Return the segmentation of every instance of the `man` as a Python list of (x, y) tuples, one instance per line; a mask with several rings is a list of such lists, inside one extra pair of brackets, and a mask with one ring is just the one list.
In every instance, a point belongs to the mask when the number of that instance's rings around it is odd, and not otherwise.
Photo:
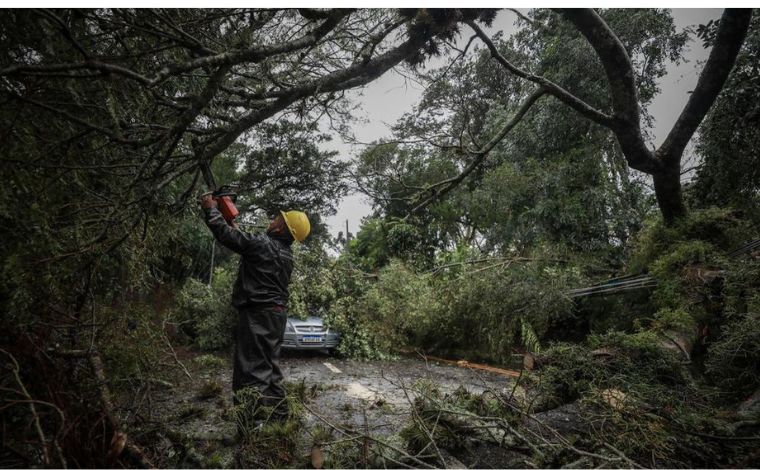
[(227, 224), (211, 194), (202, 196), (200, 203), (204, 211), (206, 223), (217, 240), (224, 246), (241, 255), (238, 274), (232, 293), (232, 304), (239, 312), (236, 330), (233, 378), (233, 390), (238, 404), (237, 394), (241, 389), (251, 387), (260, 393), (259, 405), (274, 408), (274, 419), (286, 419), (287, 409), (284, 402), (285, 391), (282, 385), (283, 376), (279, 364), (280, 353), (287, 320), (288, 287), (293, 267), (291, 245), (294, 240), (303, 241), (310, 232), (310, 222), (303, 212), (296, 211), (282, 212), (270, 224), (265, 234), (248, 234), (238, 229), (236, 224), (232, 227)]

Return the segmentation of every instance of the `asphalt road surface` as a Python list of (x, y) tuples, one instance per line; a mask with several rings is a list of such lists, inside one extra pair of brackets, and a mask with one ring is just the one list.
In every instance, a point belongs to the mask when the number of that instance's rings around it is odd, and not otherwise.
[[(372, 433), (380, 435), (396, 432), (399, 426), (409, 414), (411, 395), (404, 393), (418, 380), (428, 380), (444, 392), (451, 392), (461, 386), (473, 393), (481, 393), (487, 389), (501, 390), (513, 383), (509, 378), (495, 374), (422, 359), (404, 358), (392, 361), (360, 361), (336, 359), (316, 353), (289, 353), (282, 363), (286, 381), (295, 382), (303, 381), (308, 386), (318, 386), (320, 390), (309, 407), (316, 413), (342, 425), (358, 428), (366, 425)], [(312, 416), (306, 420), (319, 419)]]
[[(444, 393), (463, 387), (471, 392), (480, 393), (488, 389), (500, 391), (515, 384), (513, 379), (490, 372), (475, 370), (418, 358), (408, 357), (390, 361), (360, 361), (340, 359), (316, 351), (312, 352), (287, 352), (281, 362), (286, 382), (301, 383), (312, 392), (306, 404), (309, 409), (304, 415), (304, 428), (307, 430), (315, 426), (329, 427), (328, 422), (343, 429), (369, 433), (376, 437), (397, 433), (408, 421), (414, 394), (409, 390), (416, 382), (428, 380)], [(231, 378), (231, 358), (219, 354), (216, 364), (203, 366), (192, 358), (201, 355), (187, 350), (184, 360), (193, 375), (172, 387), (155, 391), (150, 398), (149, 422), (161, 421), (165, 423), (166, 436), (153, 443), (155, 450), (166, 455), (176, 452), (171, 434), (180, 434), (203, 448), (216, 441), (212, 447), (231, 460), (231, 448), (221, 443), (229, 440), (235, 433), (235, 426), (228, 414), (232, 399)], [(203, 455), (186, 457), (181, 466), (192, 467), (204, 465)], [(203, 395), (209, 384), (214, 384), (217, 393)], [(233, 465), (225, 461), (222, 466)]]

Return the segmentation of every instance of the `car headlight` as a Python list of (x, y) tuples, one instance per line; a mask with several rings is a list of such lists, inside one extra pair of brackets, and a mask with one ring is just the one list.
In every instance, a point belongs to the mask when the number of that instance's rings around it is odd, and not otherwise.
[(291, 324), (289, 320), (286, 324), (286, 332), (295, 333), (295, 330), (292, 324)]

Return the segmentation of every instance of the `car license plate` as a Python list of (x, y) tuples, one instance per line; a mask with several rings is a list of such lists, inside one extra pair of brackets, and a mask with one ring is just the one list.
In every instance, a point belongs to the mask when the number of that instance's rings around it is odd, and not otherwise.
[(323, 341), (323, 338), (320, 336), (303, 336), (302, 341), (302, 342), (307, 343), (318, 343)]

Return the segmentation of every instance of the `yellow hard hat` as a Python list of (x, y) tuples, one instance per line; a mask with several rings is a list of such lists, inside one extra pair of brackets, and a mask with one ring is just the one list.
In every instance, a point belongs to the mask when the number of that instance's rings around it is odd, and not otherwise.
[(300, 211), (280, 211), (282, 216), (295, 240), (302, 242), (307, 237), (310, 232), (310, 223), (305, 213)]

